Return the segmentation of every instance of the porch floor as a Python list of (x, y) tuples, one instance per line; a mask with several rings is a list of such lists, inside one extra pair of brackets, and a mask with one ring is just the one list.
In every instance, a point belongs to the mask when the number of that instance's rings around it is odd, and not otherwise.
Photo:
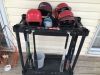
[[(84, 56), (80, 56), (76, 66), (75, 69), (74, 75), (100, 75), (100, 58), (98, 57), (92, 57)], [(11, 70), (7, 72), (4, 71), (3, 68), (0, 68), (0, 75), (22, 75), (21, 72), (21, 64), (19, 63), (16, 67)]]

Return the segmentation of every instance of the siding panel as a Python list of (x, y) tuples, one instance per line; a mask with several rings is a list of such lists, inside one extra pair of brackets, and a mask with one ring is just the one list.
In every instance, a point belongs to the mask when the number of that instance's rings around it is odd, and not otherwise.
[[(100, 7), (100, 4), (91, 4), (79, 3), (72, 3), (68, 5), (72, 6), (71, 7), (73, 11), (80, 11), (93, 12), (100, 12), (100, 8), (97, 7)], [(16, 5), (16, 8), (18, 10), (25, 11), (29, 9), (30, 8), (37, 8), (37, 6), (33, 7), (33, 6), (28, 8), (26, 7), (23, 8), (23, 7), (18, 8)], [(15, 9), (15, 7), (13, 7), (13, 4), (11, 7), (7, 6), (5, 7), (8, 7), (13, 10), (14, 11), (13, 9)], [(55, 8), (54, 6), (53, 8)], [(22, 9), (21, 10), (21, 8), (22, 8)], [(91, 11), (91, 9), (92, 9), (92, 10)]]
[[(36, 2), (38, 1), (17, 1), (11, 0), (13, 1), (5, 2), (6, 7), (15, 8), (27, 8), (25, 9), (32, 8), (38, 8), (38, 6), (41, 1)], [(96, 4), (82, 3), (68, 3), (72, 8), (72, 10), (77, 11), (95, 11), (100, 12), (100, 7), (99, 9), (100, 5), (100, 4)], [(50, 2), (50, 3), (53, 7), (54, 9), (57, 5), (57, 4), (61, 3), (59, 1), (57, 2)], [(34, 6), (33, 7), (33, 5), (34, 5)]]
[[(47, 1), (51, 2), (49, 1), (56, 2), (64, 2), (77, 3), (93, 3), (97, 4), (100, 3), (100, 0), (58, 0), (60, 1), (56, 0), (41, 0), (42, 1)], [(22, 1), (35, 1), (39, 2), (40, 0), (21, 0)], [(9, 0), (10, 1), (15, 1), (13, 0)], [(9, 1), (7, 0), (5, 0), (5, 1)], [(17, 1), (21, 1), (19, 0), (17, 0)]]
[[(79, 16), (83, 18), (90, 19), (99, 19), (100, 17), (100, 13), (94, 12), (83, 12), (77, 11), (73, 11), (73, 12), (75, 16)], [(8, 15), (17, 16), (21, 16), (19, 15), (24, 14), (28, 11), (26, 10), (19, 9), (18, 11), (15, 7), (15, 10), (9, 10), (8, 8)], [(16, 10), (17, 10), (17, 11), (16, 12)]]
[[(8, 0), (10, 1), (6, 0), (4, 2), (6, 9), (8, 17), (9, 22), (11, 27), (17, 23), (19, 23), (19, 22), (21, 19), (21, 14), (26, 13), (28, 9), (33, 8), (38, 8), (39, 3), (42, 1), (47, 1), (50, 2), (50, 5), (51, 3), (54, 9), (57, 5), (58, 4), (62, 2), (67, 2), (72, 8), (72, 10), (75, 16), (80, 16), (82, 19), (82, 24), (91, 31), (90, 32), (90, 33), (88, 37), (87, 37), (83, 46), (81, 54), (83, 55), (87, 53), (87, 51), (89, 48), (90, 43), (94, 35), (95, 30), (96, 32), (97, 26), (100, 23), (98, 22), (100, 18), (100, 0), (43, 0), (39, 1), (41, 0)], [(64, 49), (64, 44), (65, 38), (59, 37), (60, 38), (54, 37), (48, 37), (36, 36), (37, 41), (36, 41), (38, 45), (37, 44), (37, 49), (40, 50), (45, 50), (46, 52), (53, 53), (53, 52), (55, 53), (59, 53), (59, 54), (63, 53)], [(20, 42), (24, 45), (22, 45), (24, 52), (25, 50), (25, 44), (24, 44), (25, 42), (23, 38), (22, 40), (23, 36), (21, 33), (21, 38), (22, 42)], [(33, 51), (32, 41), (31, 44), (31, 50)], [(79, 42), (80, 41), (78, 41), (76, 49), (77, 50)], [(30, 42), (32, 40), (31, 38)]]

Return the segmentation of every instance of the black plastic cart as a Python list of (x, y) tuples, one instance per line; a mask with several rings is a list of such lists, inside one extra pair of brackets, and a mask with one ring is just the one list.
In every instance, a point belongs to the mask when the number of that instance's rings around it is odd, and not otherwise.
[[(34, 28), (24, 25), (19, 24), (15, 25), (14, 25), (13, 29), (16, 34), (17, 41), (19, 52), (22, 68), (22, 74), (25, 75), (73, 75), (73, 71), (78, 59), (79, 55), (81, 51), (81, 49), (83, 45), (84, 41), (86, 37), (87, 35), (88, 37), (89, 31), (89, 30), (82, 26), (81, 23), (76, 23), (79, 24), (77, 28), (71, 28), (73, 29), (68, 28), (70, 29), (64, 28), (63, 27), (59, 30), (52, 30), (40, 28), (41, 29)], [(62, 73), (61, 71), (60, 73), (59, 69), (62, 57), (62, 55), (52, 54), (46, 54), (45, 63), (44, 62), (44, 67), (40, 69), (36, 68), (38, 67), (37, 61), (36, 48), (35, 39), (35, 35), (50, 36), (59, 36), (57, 37), (61, 36), (66, 37), (65, 46), (66, 49), (69, 34), (68, 34), (70, 31), (70, 34), (72, 37), (68, 51), (68, 52), (65, 58), (64, 65), (67, 65), (65, 64), (69, 65), (67, 69), (66, 68), (65, 66)], [(24, 33), (25, 39), (26, 42), (27, 40), (26, 36), (27, 37), (26, 33), (27, 34), (31, 34), (29, 33), (33, 34), (33, 38), (34, 50), (34, 58), (35, 60), (33, 64), (32, 56), (29, 50), (29, 54), (28, 57), (25, 58), (27, 58), (26, 63), (24, 63), (23, 58), (22, 50), (21, 46), (21, 42), (19, 33)], [(79, 47), (75, 56), (74, 57), (75, 48), (77, 41), (78, 36), (82, 36)], [(29, 41), (28, 43), (28, 47), (30, 45)], [(31, 63), (31, 68), (28, 66), (30, 66), (29, 64)], [(29, 62), (30, 59), (30, 63)], [(34, 65), (35, 63), (35, 67)]]

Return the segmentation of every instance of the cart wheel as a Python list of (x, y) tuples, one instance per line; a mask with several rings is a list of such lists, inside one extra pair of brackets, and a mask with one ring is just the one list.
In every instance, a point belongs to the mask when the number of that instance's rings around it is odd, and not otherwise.
[(73, 70), (72, 72), (71, 64), (68, 69), (69, 75), (73, 75)]
[(69, 75), (73, 75), (73, 74), (72, 70), (69, 74)]
[(23, 70), (22, 71), (22, 75), (23, 75), (28, 71), (25, 69)]

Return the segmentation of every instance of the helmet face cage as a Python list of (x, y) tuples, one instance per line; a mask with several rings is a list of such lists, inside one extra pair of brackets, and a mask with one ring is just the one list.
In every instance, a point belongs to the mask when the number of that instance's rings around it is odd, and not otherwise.
[(59, 21), (60, 27), (73, 27), (75, 25), (75, 21), (73, 20), (66, 20), (64, 21)]

